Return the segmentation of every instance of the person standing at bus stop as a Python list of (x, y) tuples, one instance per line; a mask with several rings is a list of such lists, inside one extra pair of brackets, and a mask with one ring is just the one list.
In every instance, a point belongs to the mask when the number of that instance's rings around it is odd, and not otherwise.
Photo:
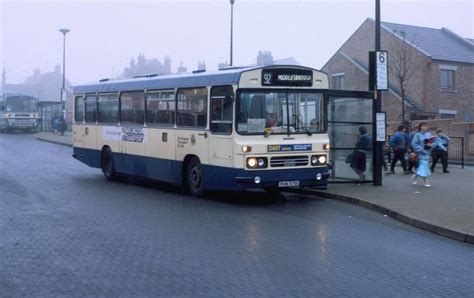
[(431, 171), (433, 172), (435, 171), (435, 167), (439, 159), (441, 158), (442, 165), (443, 169), (443, 173), (450, 173), (447, 169), (448, 165), (448, 147), (450, 139), (447, 135), (443, 133), (442, 129), (438, 129), (437, 132), (437, 138), (434, 144), (433, 145), (433, 149)]
[(406, 127), (403, 125), (399, 125), (398, 130), (390, 140), (390, 145), (393, 150), (394, 154), (391, 164), (390, 173), (395, 175), (395, 166), (398, 160), (401, 162), (404, 174), (405, 173), (406, 175), (408, 171), (405, 156), (406, 156), (409, 144), (409, 137), (406, 132)]
[(371, 149), (371, 140), (367, 133), (367, 129), (364, 125), (359, 128), (359, 135), (358, 140), (355, 146), (356, 149), (353, 151), (352, 156), (350, 163), (350, 166), (359, 177), (359, 183), (365, 180), (365, 176), (364, 173), (366, 169), (366, 151)]

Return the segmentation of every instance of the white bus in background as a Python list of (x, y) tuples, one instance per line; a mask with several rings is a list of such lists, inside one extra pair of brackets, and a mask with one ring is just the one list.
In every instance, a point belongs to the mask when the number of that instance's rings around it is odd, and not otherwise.
[(241, 190), (260, 189), (275, 192), (291, 187), (307, 187), (326, 188), (329, 175), (327, 162), (329, 146), (325, 116), (324, 90), (328, 88), (328, 78), (325, 73), (309, 68), (297, 66), (273, 66), (253, 68), (237, 68), (218, 71), (158, 76), (152, 75), (124, 80), (102, 80), (98, 83), (76, 86), (75, 91), (73, 134), (74, 157), (92, 167), (101, 168), (107, 179), (122, 179), (133, 175), (176, 184), (182, 184), (194, 195), (200, 196), (207, 190)]
[(0, 97), (0, 132), (6, 132), (16, 130), (20, 130), (28, 132), (39, 130), (41, 118), (39, 110), (39, 100), (32, 96), (21, 94), (6, 94)]

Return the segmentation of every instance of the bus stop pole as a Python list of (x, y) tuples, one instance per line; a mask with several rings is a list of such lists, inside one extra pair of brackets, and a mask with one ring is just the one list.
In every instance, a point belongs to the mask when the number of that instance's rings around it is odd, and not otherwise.
[[(376, 85), (374, 89), (375, 100), (373, 118), (374, 127), (373, 132), (374, 138), (374, 153), (373, 155), (374, 159), (374, 163), (373, 176), (374, 186), (381, 186), (382, 184), (383, 144), (384, 142), (377, 141), (376, 134), (377, 136), (376, 114), (382, 111), (382, 104), (381, 102), (382, 98), (381, 91), (377, 90)], [(375, 50), (376, 52), (381, 50), (381, 41), (380, 8), (380, 0), (376, 0), (375, 33)]]

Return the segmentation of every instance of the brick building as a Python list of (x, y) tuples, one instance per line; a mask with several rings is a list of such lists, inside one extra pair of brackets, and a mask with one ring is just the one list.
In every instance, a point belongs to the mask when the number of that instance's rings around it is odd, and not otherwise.
[[(465, 137), (474, 143), (474, 77), (474, 40), (461, 37), (447, 28), (437, 29), (382, 22), (381, 39), (382, 49), (389, 51), (389, 91), (383, 92), (383, 110), (387, 112), (387, 119), (390, 125), (389, 132), (393, 130), (402, 120), (402, 94), (405, 102), (405, 120), (416, 124), (421, 120), (429, 122), (432, 128), (443, 127), (450, 135)], [(362, 24), (321, 69), (330, 75), (331, 88), (337, 89), (358, 90), (366, 91), (368, 87), (368, 52), (374, 50), (375, 22), (371, 19), (366, 19)], [(474, 144), (469, 147), (474, 151)]]

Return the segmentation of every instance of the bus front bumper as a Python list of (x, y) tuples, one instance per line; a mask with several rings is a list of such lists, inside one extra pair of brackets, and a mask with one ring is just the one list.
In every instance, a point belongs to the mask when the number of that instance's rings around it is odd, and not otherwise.
[(37, 128), (39, 125), (39, 121), (38, 119), (26, 118), (7, 118), (9, 119), (5, 119), (4, 125), (5, 127), (3, 128), (20, 129), (30, 129)]
[(330, 176), (327, 166), (322, 168), (311, 168), (297, 169), (275, 170), (251, 171), (241, 171), (234, 179), (235, 183), (240, 186), (241, 189), (261, 189), (278, 188), (299, 187), (312, 186), (322, 188), (327, 188), (327, 180)]

